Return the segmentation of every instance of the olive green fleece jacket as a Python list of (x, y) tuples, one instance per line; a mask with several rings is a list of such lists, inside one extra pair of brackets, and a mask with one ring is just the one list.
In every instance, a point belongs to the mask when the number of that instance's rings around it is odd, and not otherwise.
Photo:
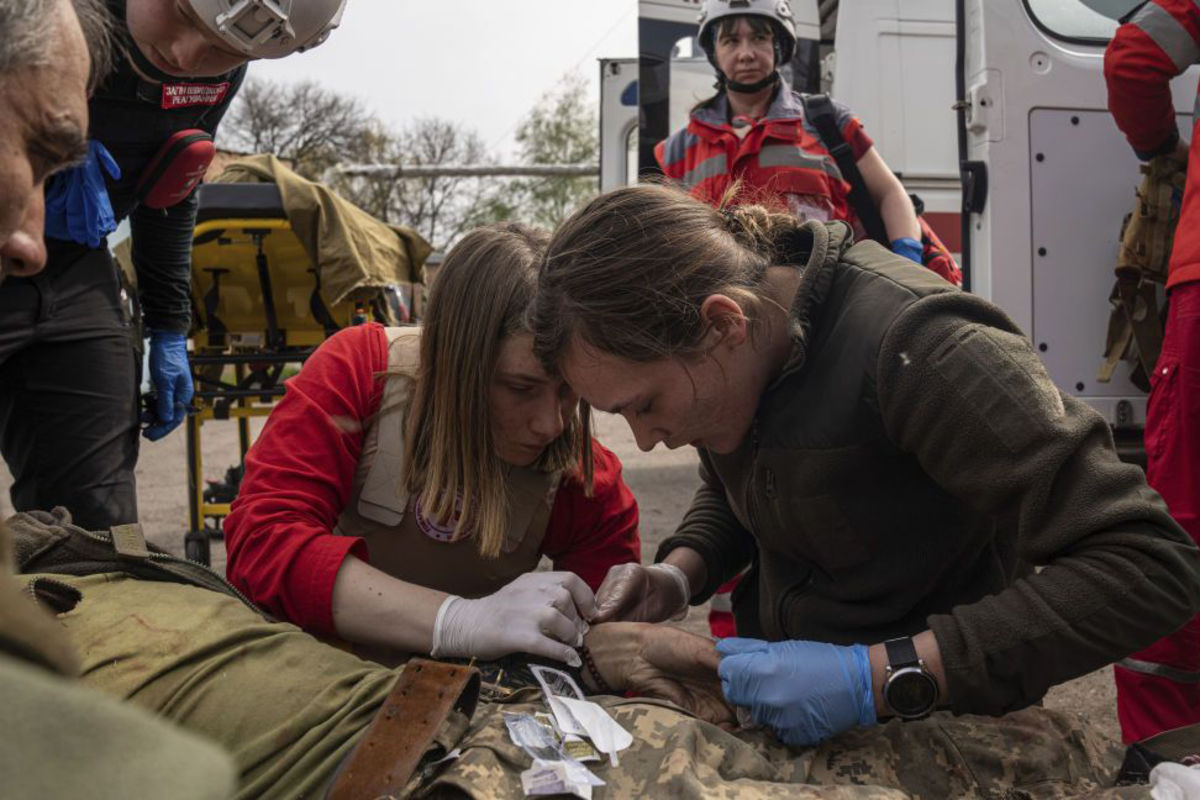
[(737, 451), (723, 455), (701, 450), (702, 485), (676, 533), (661, 545), (657, 559), (684, 545), (703, 556), (709, 577), (691, 600), (703, 603), (723, 581), (752, 566), (733, 599), (740, 636), (869, 644), (931, 628), (941, 648), (952, 708), (957, 712), (1000, 714), (1037, 702), (1049, 687), (1122, 658), (1182, 626), (1200, 607), (1200, 563), (1196, 548), (1136, 467), (1118, 461), (1106, 421), (1080, 401), (1058, 392), (1020, 330), (998, 308), (871, 242), (851, 246), (845, 224), (808, 223), (796, 238), (793, 263), (806, 263), (791, 311), (791, 358), (763, 395), (752, 430)]

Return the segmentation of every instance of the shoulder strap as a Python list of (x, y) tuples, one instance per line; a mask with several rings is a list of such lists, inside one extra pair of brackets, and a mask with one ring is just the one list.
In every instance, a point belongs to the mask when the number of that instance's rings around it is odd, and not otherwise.
[(879, 211), (869, 192), (853, 157), (853, 153), (837, 124), (836, 110), (829, 95), (823, 94), (801, 94), (805, 117), (814, 125), (823, 144), (833, 157), (840, 171), (851, 187), (849, 198), (851, 204), (870, 237), (886, 247), (890, 245), (885, 226)]
[(404, 488), (404, 463), (405, 429), (412, 388), (411, 383), (400, 377), (416, 366), (410, 354), (401, 353), (398, 344), (404, 339), (418, 335), (416, 328), (386, 327), (385, 332), (388, 342), (388, 373), (383, 396), (378, 414), (372, 424), (376, 441), (374, 460), (364, 480), (359, 497), (358, 511), (363, 516), (386, 525), (397, 525), (403, 517), (409, 497)]

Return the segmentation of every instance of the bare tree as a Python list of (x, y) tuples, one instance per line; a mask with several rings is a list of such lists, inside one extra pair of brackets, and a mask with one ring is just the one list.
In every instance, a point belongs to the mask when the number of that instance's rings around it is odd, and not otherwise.
[[(347, 177), (339, 181), (338, 190), (354, 202), (385, 221), (404, 223), (414, 228), (438, 247), (447, 247), (476, 225), (511, 216), (513, 209), (504, 201), (500, 182), (494, 179), (439, 176), (427, 178)], [(354, 160), (364, 163), (432, 166), (493, 163), (478, 133), (448, 120), (434, 117), (418, 118), (394, 136), (378, 131), (369, 139), (370, 147), (355, 154)]]
[(319, 178), (323, 171), (351, 154), (370, 147), (381, 129), (378, 122), (356, 99), (342, 96), (312, 81), (284, 84), (251, 78), (241, 90), (235, 103), (221, 127), (222, 145), (232, 149), (260, 153), (271, 153), (294, 162), (296, 171), (310, 178)]

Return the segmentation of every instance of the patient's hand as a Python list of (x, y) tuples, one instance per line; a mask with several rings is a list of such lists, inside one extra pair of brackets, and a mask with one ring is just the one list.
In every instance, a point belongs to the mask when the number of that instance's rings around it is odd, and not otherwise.
[[(734, 713), (724, 699), (717, 671), (720, 658), (710, 640), (670, 626), (641, 623), (614, 622), (593, 625), (583, 641), (591, 653), (598, 672), (611, 689), (618, 692), (627, 691), (672, 702), (706, 721), (726, 727), (732, 727), (736, 721)], [(590, 676), (585, 668), (583, 675), (585, 682), (591, 684)]]

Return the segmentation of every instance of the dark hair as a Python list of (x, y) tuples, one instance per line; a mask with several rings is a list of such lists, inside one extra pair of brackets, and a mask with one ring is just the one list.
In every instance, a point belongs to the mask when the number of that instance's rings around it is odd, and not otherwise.
[(619, 189), (599, 196), (564, 222), (550, 241), (539, 277), (538, 296), (533, 309), (534, 350), (548, 369), (554, 368), (573, 338), (604, 351), (637, 362), (696, 355), (707, 330), (700, 312), (704, 299), (718, 292), (737, 300), (752, 320), (767, 298), (763, 284), (769, 265), (802, 263), (808, 249), (796, 217), (757, 206), (723, 207), (738, 187), (732, 188), (719, 208), (712, 207), (675, 188), (650, 184)]

